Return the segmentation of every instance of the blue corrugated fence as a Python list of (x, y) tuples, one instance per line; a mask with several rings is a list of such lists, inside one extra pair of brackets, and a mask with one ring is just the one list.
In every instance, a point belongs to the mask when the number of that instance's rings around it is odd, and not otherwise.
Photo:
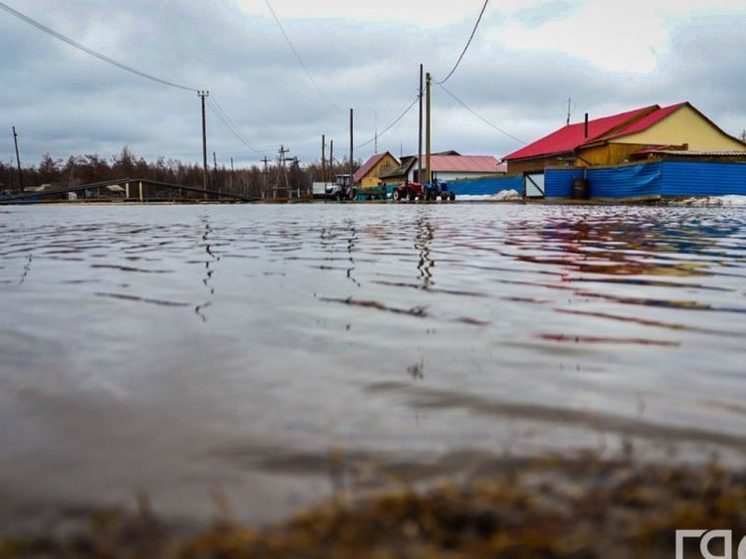
[[(649, 163), (587, 170), (590, 197), (616, 199), (655, 196), (714, 196), (731, 194), (746, 195), (746, 163), (736, 163), (674, 161), (660, 161)], [(573, 180), (583, 177), (583, 171), (576, 169), (546, 169), (545, 174), (546, 197), (571, 197)]]

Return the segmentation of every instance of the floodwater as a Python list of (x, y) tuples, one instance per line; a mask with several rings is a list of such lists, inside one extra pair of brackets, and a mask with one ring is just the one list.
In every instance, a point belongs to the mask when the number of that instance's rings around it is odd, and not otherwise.
[(415, 482), (442, 475), (467, 479), (508, 457), (591, 451), (609, 457), (625, 453), (652, 460), (724, 460), (742, 464), (746, 451), (746, 216), (744, 208), (578, 207), (479, 204), (357, 205), (314, 205), (1, 207), (0, 211), (0, 521), (6, 528), (49, 509), (130, 503), (138, 493), (148, 494), (156, 512), (188, 519), (208, 518), (220, 506), (249, 521), (271, 521), (334, 491), (362, 491), (388, 483)]

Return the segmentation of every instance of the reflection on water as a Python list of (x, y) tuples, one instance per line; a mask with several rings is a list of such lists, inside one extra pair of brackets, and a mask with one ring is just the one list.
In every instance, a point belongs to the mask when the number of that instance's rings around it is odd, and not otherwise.
[(202, 511), (211, 491), (218, 487), (232, 496), (239, 514), (265, 520), (329, 491), (329, 456), (342, 456), (361, 479), (386, 479), (386, 472), (451, 473), (510, 454), (571, 453), (590, 448), (609, 454), (630, 449), (652, 459), (705, 459), (715, 452), (727, 460), (742, 460), (746, 447), (743, 425), (746, 378), (743, 365), (746, 327), (746, 212), (736, 208), (656, 208), (433, 205), (305, 206), (12, 207), (0, 220), (0, 424), (0, 498), (9, 503), (105, 503), (147, 490), (164, 511), (190, 515)]

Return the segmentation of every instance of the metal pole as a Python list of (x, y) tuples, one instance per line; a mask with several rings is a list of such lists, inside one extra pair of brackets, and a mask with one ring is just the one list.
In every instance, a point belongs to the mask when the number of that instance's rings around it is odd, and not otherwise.
[(15, 126), (13, 126), (13, 131), (15, 146), (15, 150), (16, 154), (19, 177), (20, 190), (23, 191), (25, 186), (24, 183), (22, 171), (19, 154), (18, 141), (18, 135)]
[(419, 121), (418, 144), (418, 165), (417, 182), (422, 182), (422, 165), (423, 143), (423, 65), (420, 63), (419, 76)]
[(209, 91), (199, 91), (198, 94), (201, 99), (202, 123), (203, 156), (203, 183), (204, 199), (207, 199), (208, 179), (207, 154), (206, 127), (205, 99), (209, 96)]
[(428, 71), (426, 75), (426, 177), (428, 185), (432, 183), (431, 154), (431, 75)]

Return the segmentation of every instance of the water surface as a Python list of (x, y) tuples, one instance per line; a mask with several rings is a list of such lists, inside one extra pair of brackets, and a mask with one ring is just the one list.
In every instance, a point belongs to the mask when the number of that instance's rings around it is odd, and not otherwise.
[(338, 489), (363, 490), (393, 480), (418, 480), (440, 475), (471, 476), (503, 457), (593, 451), (608, 456), (630, 451), (646, 459), (703, 460), (713, 454), (738, 463), (746, 453), (746, 211), (741, 208), (580, 207), (463, 204), (439, 205), (329, 205), (279, 206), (103, 206), (5, 207), (0, 211), (0, 516), (19, 518), (51, 505), (98, 505), (130, 501), (138, 491), (148, 492), (158, 511), (192, 518), (212, 513), (211, 495), (225, 494), (240, 517), (264, 522)]

